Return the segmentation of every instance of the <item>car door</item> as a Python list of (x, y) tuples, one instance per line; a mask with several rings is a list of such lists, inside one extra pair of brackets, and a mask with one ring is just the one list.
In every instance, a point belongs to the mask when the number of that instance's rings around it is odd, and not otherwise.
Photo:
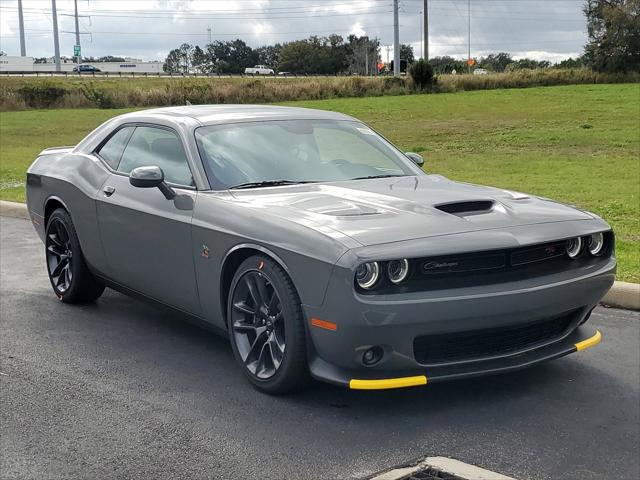
[[(111, 279), (124, 286), (169, 305), (194, 314), (201, 313), (196, 285), (191, 240), (191, 222), (196, 193), (185, 150), (176, 132), (166, 127), (150, 125), (121, 127), (112, 137), (130, 135), (119, 158), (105, 158), (117, 156), (118, 148), (106, 151), (109, 141), (96, 153), (114, 169), (98, 194), (97, 213), (101, 237)], [(136, 188), (129, 183), (129, 173), (139, 166), (158, 166), (164, 171), (166, 183), (175, 190), (176, 197), (169, 201), (158, 188)], [(128, 133), (118, 133), (125, 129), (133, 129)]]

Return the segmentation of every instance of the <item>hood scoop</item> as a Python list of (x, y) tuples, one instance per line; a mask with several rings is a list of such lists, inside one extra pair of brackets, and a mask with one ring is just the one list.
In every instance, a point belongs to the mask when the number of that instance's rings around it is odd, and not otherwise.
[(455, 202), (437, 205), (433, 207), (445, 213), (461, 216), (473, 214), (487, 213), (493, 209), (494, 205), (494, 201), (488, 200), (476, 200), (472, 201)]

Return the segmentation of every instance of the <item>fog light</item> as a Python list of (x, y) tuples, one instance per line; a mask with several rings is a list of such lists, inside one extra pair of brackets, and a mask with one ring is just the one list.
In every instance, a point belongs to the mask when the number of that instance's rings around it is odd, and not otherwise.
[(379, 362), (382, 358), (384, 351), (380, 346), (374, 346), (365, 351), (362, 357), (363, 364), (367, 366), (371, 366)]
[(377, 283), (380, 277), (380, 268), (378, 262), (371, 262), (360, 265), (356, 270), (356, 280), (359, 286), (364, 289), (369, 289), (374, 287)]
[(597, 256), (603, 253), (604, 241), (604, 237), (602, 233), (597, 233), (589, 236), (588, 247), (589, 251), (593, 256)]
[(570, 239), (566, 241), (566, 251), (568, 256), (573, 259), (577, 257), (580, 253), (582, 249), (582, 240), (580, 237), (576, 237)]

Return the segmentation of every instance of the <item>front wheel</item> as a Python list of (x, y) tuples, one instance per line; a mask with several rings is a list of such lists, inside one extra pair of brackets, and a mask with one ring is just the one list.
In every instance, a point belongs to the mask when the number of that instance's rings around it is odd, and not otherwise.
[(87, 303), (96, 300), (103, 292), (105, 287), (93, 276), (87, 267), (73, 223), (69, 214), (66, 210), (60, 208), (53, 212), (47, 223), (45, 241), (45, 249), (48, 275), (55, 294), (62, 301), (68, 303)]
[(276, 262), (265, 256), (252, 256), (243, 262), (235, 273), (229, 293), (227, 309), (229, 334), (234, 354), (251, 383), (259, 390), (272, 394), (282, 394), (298, 390), (306, 384), (308, 373), (303, 316), (299, 298), (291, 280), (286, 273)]

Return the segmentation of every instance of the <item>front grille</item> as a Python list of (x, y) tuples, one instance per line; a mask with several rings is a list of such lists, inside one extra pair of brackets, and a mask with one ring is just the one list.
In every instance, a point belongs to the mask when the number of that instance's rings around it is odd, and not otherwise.
[(575, 310), (552, 318), (524, 324), (447, 334), (418, 336), (414, 340), (414, 356), (417, 362), (426, 365), (461, 361), (509, 354), (562, 337), (576, 319), (580, 310)]
[[(366, 295), (404, 293), (420, 291), (431, 291), (515, 282), (572, 270), (586, 270), (597, 266), (607, 261), (613, 251), (614, 238), (612, 232), (605, 232), (605, 248), (602, 254), (596, 257), (589, 254), (584, 247), (578, 258), (572, 259), (566, 255), (566, 240), (561, 240), (514, 248), (483, 251), (409, 259), (410, 273), (407, 281), (400, 284), (393, 284), (384, 277), (375, 288), (368, 290), (358, 289), (359, 293)], [(382, 271), (387, 267), (383, 261)]]

